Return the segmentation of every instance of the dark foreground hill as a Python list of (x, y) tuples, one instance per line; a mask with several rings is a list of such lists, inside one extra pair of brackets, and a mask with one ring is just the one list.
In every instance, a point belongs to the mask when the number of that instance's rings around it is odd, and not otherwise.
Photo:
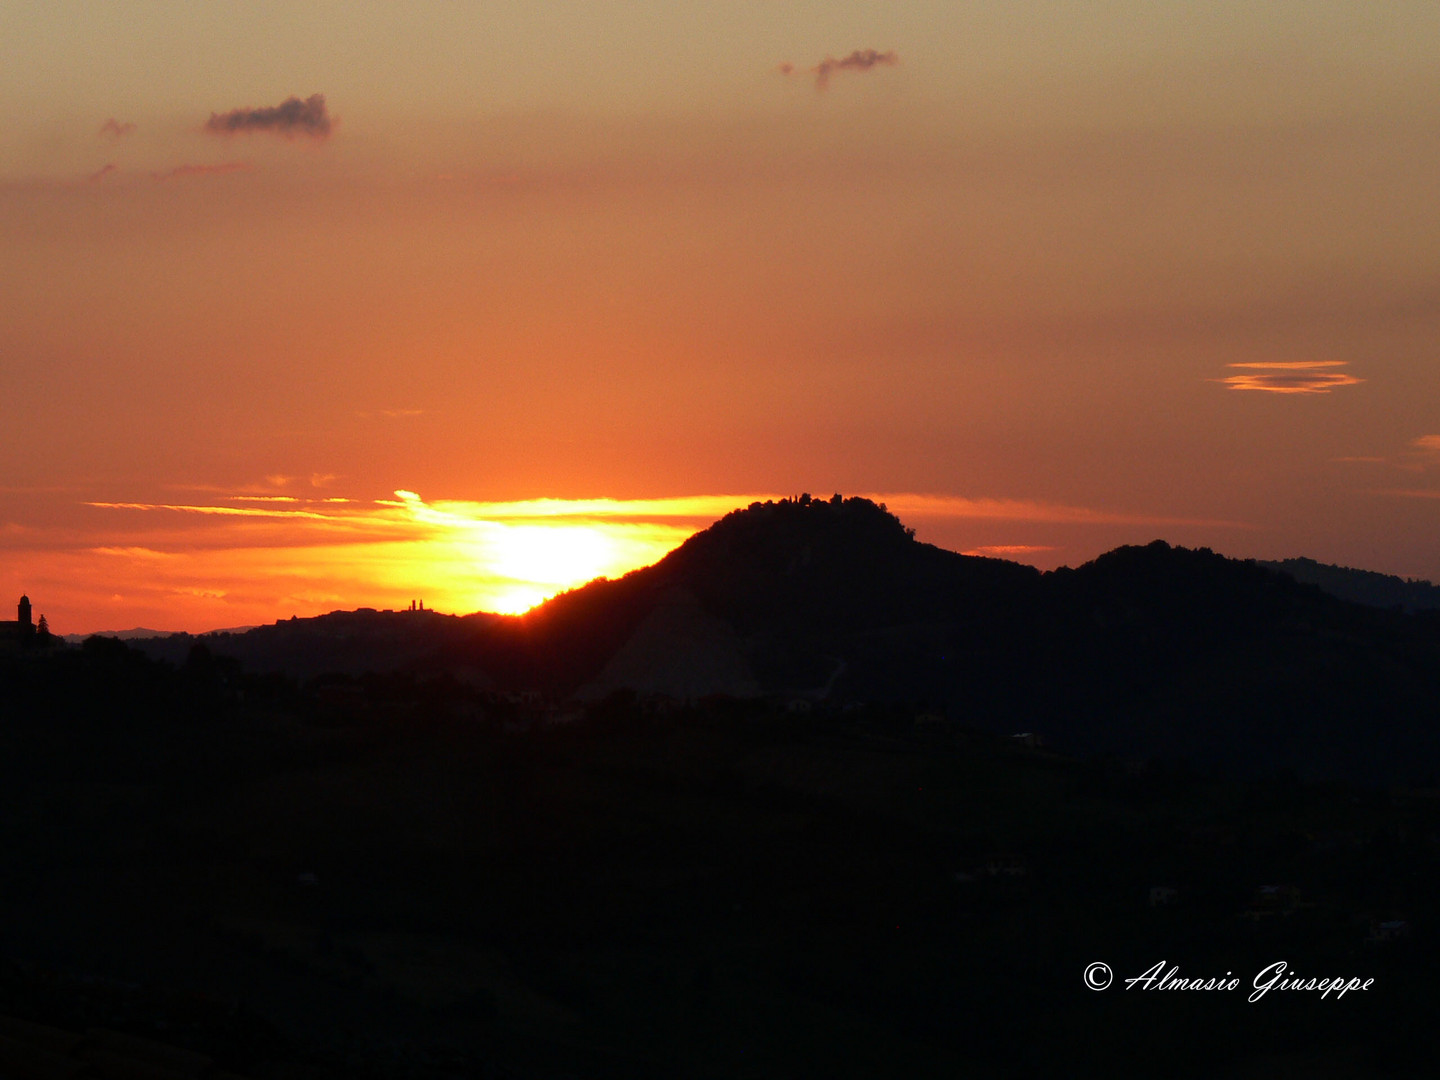
[[(0, 733), (0, 1076), (211, 1077), (203, 1059), (254, 1080), (564, 1080), (576, 1078), (1144, 1076), (1162, 1061), (1166, 1077), (1416, 1077), (1436, 1074), (1433, 975), (1440, 958), (1440, 803), (1431, 791), (1384, 792), (1275, 778), (1238, 782), (1156, 764), (1081, 762), (981, 732), (924, 721), (901, 705), (798, 714), (766, 701), (711, 701), (660, 714), (612, 697), (570, 724), (509, 725), (523, 710), (464, 714), (465, 687), (363, 679), (377, 706), (350, 714), (198, 651), (178, 670), (102, 639), (0, 667), (9, 712)], [(60, 1047), (140, 1039), (170, 1047), (165, 1068), (93, 1071), (72, 1052), (23, 1060), (8, 1016)], [(1343, 1000), (1292, 990), (1250, 1002), (1257, 976), (1282, 959), (1297, 974), (1372, 982)], [(1187, 978), (1237, 977), (1234, 990), (1198, 993), (1124, 988), (1161, 961)], [(1102, 960), (1116, 973), (1107, 991), (1088, 990), (1081, 973)]]
[[(1434, 767), (1436, 622), (1348, 604), (1259, 566), (1152, 543), (1052, 575), (921, 546), (877, 506), (842, 502), (752, 507), (700, 535), (653, 568), (574, 591), (521, 620), (356, 611), (203, 642), (181, 638), (173, 665), (111, 639), (0, 656), (0, 1075), (99, 1076), (86, 1057), (118, 1039), (168, 1046), (171, 1068), (118, 1075), (219, 1077), (202, 1060), (256, 1080), (449, 1080), (461, 1078), (1129, 1075), (1387, 1077), (1436, 1075), (1433, 974), (1440, 959), (1440, 787), (1423, 782)], [(1301, 989), (1249, 1000), (1262, 973), (1280, 960), (1301, 977), (1371, 981), (1342, 1000)], [(1234, 990), (1196, 992), (1126, 988), (1157, 964), (1202, 981), (1234, 974)], [(256, 672), (300, 655), (304, 663), (399, 670), (302, 679)], [(746, 685), (684, 703), (654, 686)], [(1097, 961), (1112, 966), (1116, 982), (1098, 992), (1081, 977)], [(220, 646), (250, 647), (251, 672)], [(36, 1057), (36, 1038), (67, 1053)]]
[[(1180, 760), (1248, 775), (1290, 770), (1307, 777), (1341, 777), (1366, 782), (1429, 781), (1440, 769), (1440, 616), (1362, 608), (1264, 566), (1157, 543), (1119, 549), (1083, 566), (1044, 574), (1020, 564), (960, 555), (922, 543), (882, 506), (841, 497), (751, 505), (698, 534), (652, 567), (570, 591), (520, 618), (372, 612), (342, 613), (207, 639), (211, 648), (256, 670), (285, 670), (296, 676), (386, 670), (447, 674), (493, 690), (532, 691), (552, 700), (598, 701), (619, 692), (658, 702), (765, 697), (801, 708), (834, 709), (886, 702), (998, 733), (1035, 732), (1066, 753)], [(192, 643), (182, 638), (146, 647), (181, 653)]]

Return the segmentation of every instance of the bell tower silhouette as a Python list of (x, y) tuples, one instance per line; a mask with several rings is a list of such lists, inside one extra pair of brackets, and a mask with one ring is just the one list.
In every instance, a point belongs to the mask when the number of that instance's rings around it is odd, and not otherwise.
[(18, 620), (20, 627), (21, 633), (27, 633), (33, 629), (32, 620), (32, 610), (28, 595), (22, 595), (18, 605)]

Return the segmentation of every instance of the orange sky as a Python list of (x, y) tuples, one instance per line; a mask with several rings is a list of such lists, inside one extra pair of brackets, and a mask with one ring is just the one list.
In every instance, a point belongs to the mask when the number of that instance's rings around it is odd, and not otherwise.
[[(633, 508), (631, 500), (877, 492), (933, 542), (1056, 566), (1157, 536), (1250, 557), (1298, 555), (1440, 580), (1440, 386), (1434, 361), (1440, 320), (1440, 8), (1428, 3), (1139, 4), (757, 3), (633, 3), (234, 5), (53, 3), (0, 9), (0, 364), (0, 597), (26, 591), (60, 632), (147, 625), (196, 630), (410, 599), (513, 606), (589, 570), (649, 558), (723, 512), (726, 500)], [(539, 524), (501, 505), (540, 498), (623, 501), (563, 518), (580, 530), (520, 545), (554, 564), (512, 575), (496, 538)], [(229, 515), (136, 507), (293, 507), (316, 517)]]

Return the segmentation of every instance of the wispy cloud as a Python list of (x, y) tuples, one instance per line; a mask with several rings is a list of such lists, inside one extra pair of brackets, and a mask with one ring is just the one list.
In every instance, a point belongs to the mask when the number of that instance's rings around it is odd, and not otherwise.
[(273, 618), (277, 609), (314, 611), (323, 604), (407, 601), (423, 595), (439, 610), (517, 612), (600, 575), (616, 576), (659, 559), (699, 528), (748, 500), (741, 496), (647, 500), (537, 500), (525, 503), (427, 502), (416, 493), (401, 490), (391, 499), (357, 501), (322, 496), (293, 503), (259, 502), (285, 496), (223, 495), (208, 503), (91, 502), (92, 507), (144, 516), (117, 519), (116, 536), (106, 545), (89, 549), (110, 572), (98, 576), (108, 590), (123, 582), (127, 594), (156, 593), (148, 602), (168, 611), (164, 597), (179, 594), (216, 601), (190, 618), (216, 625)]
[(1185, 518), (1071, 505), (1037, 500), (1002, 498), (972, 498), (960, 496), (903, 493), (899, 494), (871, 494), (865, 497), (881, 503), (903, 519), (910, 517), (1014, 521), (1049, 524), (1153, 526), (1197, 526), (1231, 528), (1249, 528), (1244, 522)]
[[(541, 499), (501, 502), (454, 500), (427, 501), (414, 491), (396, 490), (394, 499), (365, 501), (329, 498), (303, 498), (246, 493), (222, 496), (221, 501), (273, 504), (256, 508), (188, 503), (90, 502), (91, 506), (114, 509), (162, 511), (218, 515), (339, 520), (404, 520), (449, 526), (465, 522), (578, 521), (617, 520), (641, 521), (708, 522), (751, 504), (784, 498), (773, 494), (696, 495), (648, 499)], [(884, 505), (903, 520), (910, 517), (1012, 521), (1047, 524), (1247, 527), (1243, 522), (1177, 517), (1072, 505), (1038, 500), (906, 493), (870, 493), (863, 496)], [(1015, 546), (1004, 550), (1044, 550)]]
[(770, 494), (703, 495), (647, 499), (540, 499), (506, 502), (477, 502), (442, 500), (427, 504), (414, 492), (401, 490), (396, 492), (398, 502), (385, 501), (384, 505), (406, 506), (420, 519), (440, 520), (433, 515), (440, 515), (446, 520), (467, 519), (500, 521), (534, 519), (595, 519), (674, 520), (715, 519), (751, 503), (778, 500), (781, 496)]
[(303, 100), (293, 95), (278, 106), (255, 108), (237, 108), (224, 113), (212, 113), (204, 128), (208, 133), (224, 135), (257, 132), (273, 132), (287, 137), (302, 136), (323, 140), (331, 134), (334, 125), (323, 94), (315, 94)]
[(1043, 545), (1029, 545), (1018, 544), (1014, 545), (988, 545), (966, 550), (962, 554), (976, 556), (1002, 558), (1006, 556), (1025, 555), (1056, 550), (1053, 546)]
[(1430, 499), (1440, 499), (1440, 490), (1422, 489), (1393, 489), (1379, 492), (1379, 494), (1409, 498)]
[(165, 182), (183, 178), (249, 171), (250, 165), (245, 162), (225, 162), (213, 164), (187, 164), (178, 166), (167, 171), (151, 173), (152, 178), (158, 182)]
[(144, 559), (161, 560), (175, 558), (174, 553), (157, 550), (141, 546), (103, 546), (88, 549), (96, 554), (135, 559)]
[(270, 518), (299, 518), (315, 520), (328, 520), (328, 515), (304, 510), (286, 510), (188, 504), (166, 504), (127, 502), (100, 502), (96, 501), (83, 504), (88, 506), (105, 509), (152, 511), (166, 511), (221, 516)]
[(118, 171), (118, 166), (112, 163), (108, 163), (87, 178), (88, 182), (93, 183), (102, 181), (112, 174)]
[(137, 130), (137, 125), (132, 122), (120, 121), (115, 118), (111, 117), (99, 128), (98, 135), (118, 139), (129, 135)]
[(1285, 394), (1311, 394), (1328, 393), (1335, 388), (1358, 384), (1365, 381), (1346, 372), (1334, 370), (1348, 365), (1346, 361), (1296, 361), (1292, 362), (1248, 362), (1227, 364), (1230, 369), (1245, 369), (1240, 373), (1217, 380), (1233, 390), (1256, 391)]
[[(1423, 435), (1411, 439), (1400, 448), (1399, 452), (1390, 456), (1370, 455), (1352, 455), (1333, 457), (1331, 461), (1339, 463), (1376, 464), (1411, 473), (1420, 474), (1440, 464), (1440, 435)], [(1390, 495), (1395, 492), (1383, 492)]]
[[(423, 597), (434, 610), (518, 612), (603, 574), (612, 578), (657, 561), (697, 531), (733, 510), (782, 497), (772, 494), (697, 495), (650, 499), (540, 499), (506, 502), (431, 499), (403, 488), (386, 499), (349, 499), (308, 488), (298, 476), (282, 491), (233, 488), (175, 502), (90, 502), (110, 523), (67, 555), (45, 554), (75, 596), (73, 607), (95, 610), (96, 599), (120, 592), (132, 623), (203, 628), (251, 623), (357, 605), (405, 607), (412, 597)], [(1021, 499), (878, 493), (870, 496), (909, 523), (932, 527), (948, 519), (1071, 524), (1080, 526), (1202, 524), (1234, 525)], [(1039, 544), (996, 544), (974, 547), (970, 553), (1026, 560), (1055, 549)], [(107, 607), (95, 624), (119, 618)]]
[[(832, 75), (842, 71), (865, 72), (879, 66), (893, 66), (898, 64), (898, 55), (893, 51), (880, 52), (874, 49), (864, 49), (855, 51), (839, 60), (829, 55), (813, 67), (808, 69), (808, 73), (814, 74), (816, 89), (822, 91), (827, 88)], [(794, 64), (787, 62), (780, 64), (778, 70), (784, 75), (791, 75), (797, 70)]]

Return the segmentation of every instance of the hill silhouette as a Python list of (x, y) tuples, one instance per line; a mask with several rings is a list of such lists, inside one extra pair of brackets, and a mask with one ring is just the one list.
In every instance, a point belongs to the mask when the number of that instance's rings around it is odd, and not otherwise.
[(1322, 563), (1306, 558), (1293, 558), (1280, 561), (1261, 562), (1264, 566), (1284, 572), (1299, 581), (1316, 585), (1330, 594), (1364, 605), (1385, 608), (1398, 608), (1409, 611), (1440, 610), (1440, 587), (1427, 581), (1402, 578), (1398, 576)]
[[(731, 513), (650, 567), (574, 589), (519, 617), (363, 611), (290, 622), (206, 639), (217, 654), (235, 657), (254, 670), (284, 670), (295, 676), (387, 670), (451, 674), (493, 690), (535, 691), (553, 700), (598, 701), (615, 692), (662, 698), (765, 697), (819, 708), (888, 702), (998, 733), (1034, 731), (1063, 751), (1134, 758), (1173, 758), (1250, 774), (1282, 770), (1379, 782), (1432, 777), (1440, 760), (1433, 705), (1440, 688), (1440, 618), (1354, 605), (1262, 565), (1163, 543), (1120, 548), (1078, 568), (1043, 573), (1022, 564), (957, 554), (923, 543), (882, 505), (838, 497), (758, 503)], [(142, 646), (178, 663), (192, 642), (181, 638)]]
[[(1026, 604), (1041, 578), (1033, 568), (998, 560), (962, 556), (917, 541), (895, 516), (868, 500), (857, 498), (822, 501), (804, 496), (737, 510), (691, 538), (658, 563), (612, 582), (595, 582), (554, 599), (519, 620), (525, 636), (554, 665), (536, 672), (566, 692), (594, 677), (659, 604), (683, 590), (706, 612), (734, 631), (764, 693), (810, 696), (829, 683), (831, 698), (853, 700), (918, 696), (879, 675), (898, 642), (944, 630), (981, 638), (1006, 622), (1011, 605)], [(847, 673), (831, 682), (839, 664)]]
[[(1155, 542), (1051, 574), (922, 545), (884, 508), (859, 500), (801, 498), (738, 510), (651, 567), (571, 591), (523, 617), (360, 610), (226, 634), (127, 643), (97, 635), (82, 646), (0, 656), (0, 828), (9, 887), (0, 891), (0, 1036), (61, 1047), (43, 1075), (85, 1076), (107, 1030), (184, 1049), (191, 1074), (435, 1080), (457, 1076), (1001, 1076), (1136, 1073), (1160, 1061), (1182, 1076), (1301, 1074), (1431, 1076), (1440, 1048), (1430, 1016), (1440, 920), (1435, 718), (1440, 618), (1350, 604), (1257, 564)], [(1250, 978), (1280, 957), (1302, 972), (1373, 979), (1373, 991), (1337, 1002), (1302, 993), (1250, 1003)], [(1234, 971), (1238, 992), (1142, 996), (1121, 987), (1163, 957), (1191, 976)], [(1100, 956), (1120, 984), (1094, 995), (1080, 976)]]

